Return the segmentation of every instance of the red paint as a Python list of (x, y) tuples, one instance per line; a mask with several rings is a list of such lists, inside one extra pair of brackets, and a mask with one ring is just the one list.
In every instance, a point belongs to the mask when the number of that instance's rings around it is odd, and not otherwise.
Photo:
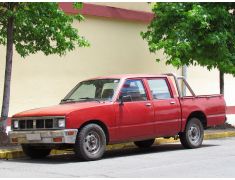
[(227, 106), (226, 113), (229, 114), (235, 114), (235, 106)]
[(11, 117), (8, 117), (7, 122), (7, 126), (11, 126)]
[(91, 4), (87, 3), (83, 3), (83, 7), (82, 10), (79, 11), (73, 8), (72, 2), (62, 2), (60, 3), (59, 4), (60, 8), (65, 12), (69, 14), (75, 14), (79, 12), (84, 15), (94, 16), (107, 18), (114, 19), (126, 20), (133, 21), (138, 21), (148, 23), (153, 19), (153, 13), (146, 12), (140, 11), (131, 10), (120, 8), (106, 6), (100, 5)]
[(116, 134), (118, 138), (113, 138), (119, 141), (124, 141), (128, 139), (133, 139), (153, 136), (155, 134), (154, 123), (154, 111), (152, 107), (148, 107), (147, 108), (146, 103), (151, 103), (150, 99), (147, 101), (141, 101), (137, 103), (135, 102), (125, 102), (124, 105), (120, 105), (119, 103), (115, 103), (114, 106), (116, 116), (117, 124), (119, 127), (118, 133)]
[[(109, 135), (110, 143), (114, 143), (126, 141), (137, 140), (159, 137), (172, 136), (184, 131), (186, 123), (191, 113), (197, 111), (204, 113), (207, 119), (207, 126), (211, 126), (223, 124), (225, 121), (225, 102), (222, 95), (206, 95), (202, 96), (178, 98), (173, 83), (169, 77), (165, 76), (143, 75), (116, 75), (118, 76), (100, 77), (97, 78), (110, 78), (121, 79), (120, 83), (114, 96), (113, 101), (101, 103), (97, 102), (88, 102), (68, 103), (50, 107), (31, 110), (19, 113), (12, 117), (56, 116), (60, 116), (62, 115), (66, 117), (66, 128), (71, 129), (78, 129), (85, 123), (96, 120), (104, 124), (107, 128)], [(142, 80), (147, 96), (147, 100), (126, 102), (122, 105), (117, 100), (121, 89), (123, 86), (126, 79), (138, 79)], [(166, 80), (170, 90), (172, 98), (164, 100), (154, 99), (151, 94), (147, 79), (151, 79), (157, 78), (161, 78)], [(172, 100), (176, 103), (171, 104)], [(146, 106), (147, 102), (151, 105)]]
[(53, 138), (53, 142), (57, 142), (58, 143), (62, 142), (62, 138), (60, 137), (56, 137), (58, 138)]

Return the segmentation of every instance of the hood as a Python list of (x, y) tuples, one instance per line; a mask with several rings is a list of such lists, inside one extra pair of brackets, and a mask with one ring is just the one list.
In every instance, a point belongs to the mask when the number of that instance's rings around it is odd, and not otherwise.
[(33, 109), (21, 112), (14, 115), (13, 118), (22, 117), (31, 117), (48, 116), (65, 116), (70, 113), (77, 110), (82, 109), (99, 106), (103, 105), (106, 103), (92, 102), (78, 102), (74, 103), (69, 103), (61, 104), (53, 106), (46, 107)]

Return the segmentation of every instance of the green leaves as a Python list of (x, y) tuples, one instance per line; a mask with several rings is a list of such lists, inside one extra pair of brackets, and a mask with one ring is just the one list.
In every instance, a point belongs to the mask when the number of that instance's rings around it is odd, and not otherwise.
[(208, 69), (217, 68), (226, 73), (230, 73), (235, 75), (235, 19), (231, 9), (234, 9), (235, 3), (155, 3), (152, 9), (155, 15), (146, 32), (142, 32), (141, 35), (148, 43), (150, 52), (156, 52), (157, 50), (164, 49), (164, 52), (167, 56), (167, 64), (171, 64), (177, 67), (184, 65), (195, 65), (195, 64), (207, 67)]
[(78, 9), (82, 9), (83, 7), (83, 6), (82, 2), (74, 2), (73, 4), (73, 8)]
[[(83, 37), (78, 35), (78, 30), (71, 25), (75, 19), (81, 21), (84, 19), (82, 15), (79, 14), (75, 15), (69, 15), (65, 14), (62, 10), (60, 10), (57, 3), (50, 2), (42, 3), (28, 3), (24, 2), (15, 4), (13, 12), (9, 10), (2, 12), (1, 10), (6, 3), (0, 3), (0, 9), (0, 13), (2, 13), (2, 18), (0, 18), (0, 43), (5, 45), (6, 39), (6, 26), (4, 25), (4, 21), (7, 17), (12, 16), (14, 17), (14, 42), (16, 50), (20, 55), (24, 57), (30, 54), (33, 54), (39, 51), (43, 52), (46, 55), (53, 54), (57, 54), (62, 55), (69, 51), (73, 50), (76, 46), (81, 47), (89, 46), (88, 41)], [(82, 8), (82, 3), (74, 3), (74, 7), (78, 9)]]

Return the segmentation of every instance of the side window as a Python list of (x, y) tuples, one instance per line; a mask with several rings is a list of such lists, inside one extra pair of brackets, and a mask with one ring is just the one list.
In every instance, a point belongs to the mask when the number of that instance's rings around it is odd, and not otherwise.
[(126, 81), (121, 91), (121, 95), (124, 97), (124, 101), (143, 101), (147, 100), (147, 98), (145, 90), (143, 84), (141, 80), (126, 80)]
[(119, 82), (118, 80), (114, 80), (114, 82), (109, 83), (105, 83), (103, 86), (101, 96), (101, 98), (106, 99), (111, 99), (113, 97), (114, 91), (117, 87), (119, 83)]
[(154, 99), (167, 99), (171, 98), (171, 95), (167, 84), (165, 79), (149, 79), (148, 82), (152, 95)]

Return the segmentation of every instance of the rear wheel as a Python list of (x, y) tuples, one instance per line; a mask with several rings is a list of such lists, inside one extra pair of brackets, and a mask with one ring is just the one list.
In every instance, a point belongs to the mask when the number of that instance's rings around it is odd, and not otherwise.
[(203, 141), (204, 135), (204, 131), (203, 126), (201, 122), (198, 118), (191, 118), (187, 124), (184, 132), (180, 134), (180, 140), (182, 145), (186, 148), (196, 148), (200, 147)]
[(139, 141), (135, 141), (134, 143), (137, 147), (142, 148), (148, 148), (152, 146), (155, 140), (156, 139), (148, 139), (150, 140)]
[(79, 159), (90, 161), (92, 160), (96, 160), (100, 159), (103, 155), (105, 151), (106, 145), (106, 138), (105, 134), (103, 130), (99, 125), (95, 124), (89, 124), (87, 125), (81, 129), (77, 136), (74, 149), (75, 153)]
[(42, 148), (34, 146), (23, 144), (22, 147), (22, 149), (25, 154), (26, 155), (33, 159), (38, 159), (43, 158), (49, 155), (51, 151), (51, 149), (47, 148)]

